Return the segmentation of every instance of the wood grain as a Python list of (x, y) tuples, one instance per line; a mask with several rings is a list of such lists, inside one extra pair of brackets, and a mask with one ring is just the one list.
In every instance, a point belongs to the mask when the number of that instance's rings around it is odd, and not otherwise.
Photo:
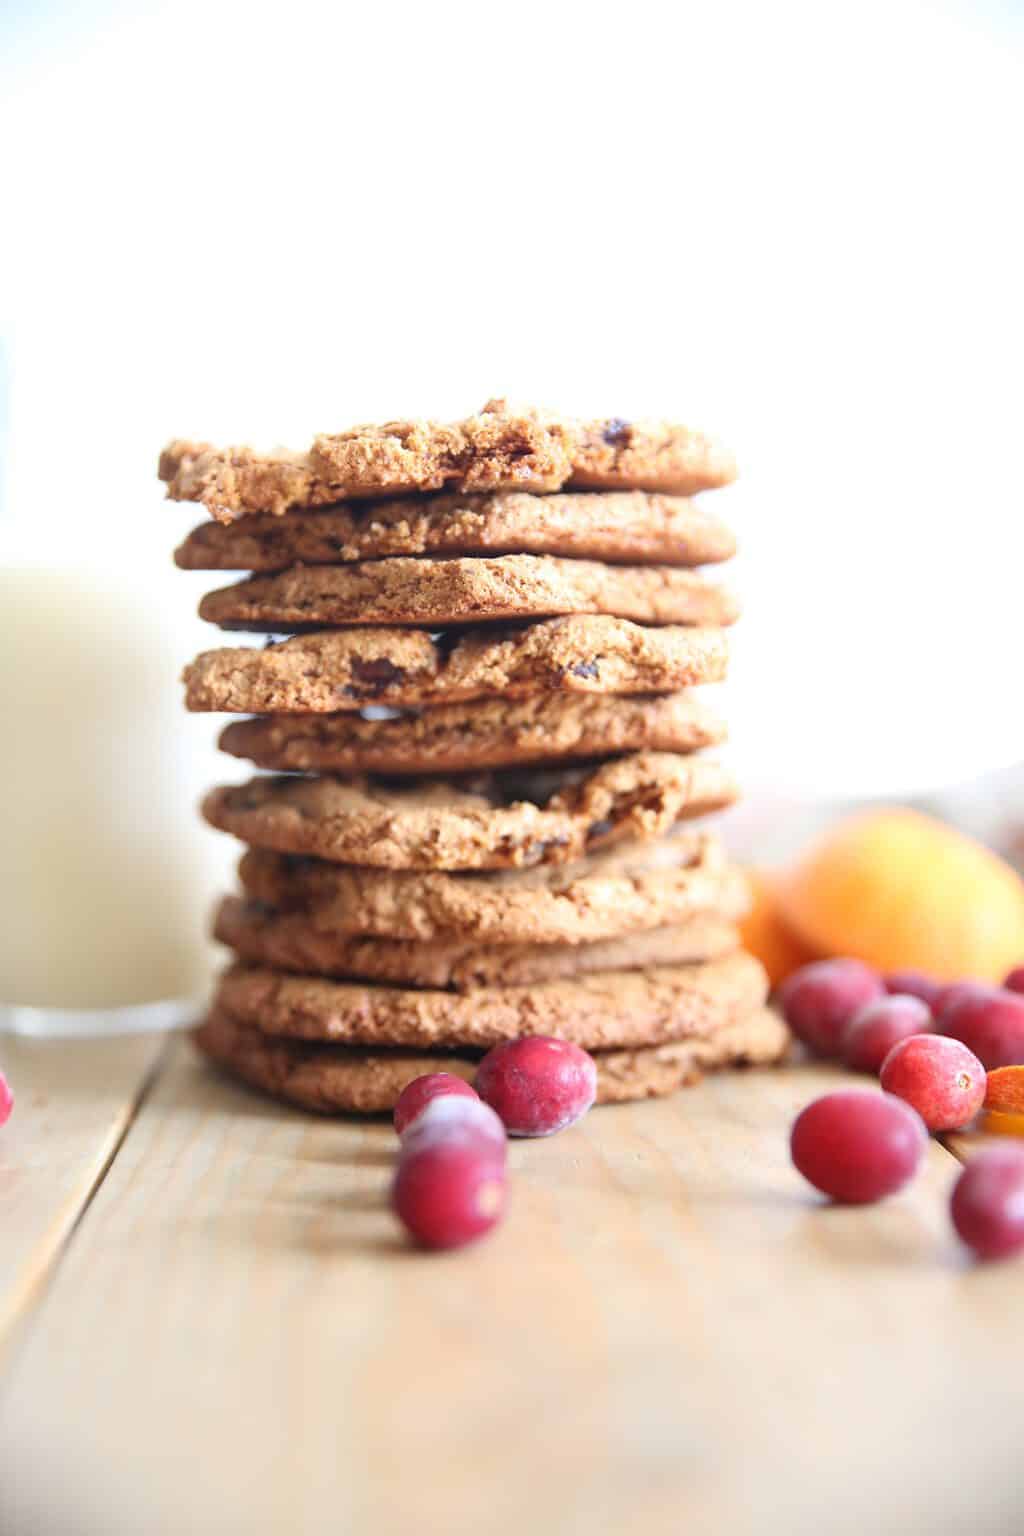
[(1024, 1148), (1024, 1138), (1015, 1127), (1013, 1133), (1000, 1129), (997, 1117), (991, 1117), (989, 1127), (985, 1127), (985, 1116), (982, 1116), (978, 1127), (964, 1131), (944, 1134), (941, 1139), (952, 1155), (962, 1162), (966, 1162), (980, 1150), (997, 1143), (1007, 1142), (1020, 1148)]
[(792, 1115), (815, 1094), (849, 1079), (822, 1067), (722, 1077), (663, 1102), (601, 1110), (552, 1141), (513, 1145), (511, 1210), (504, 1228), (476, 1248), (452, 1255), (419, 1255), (402, 1243), (384, 1204), (395, 1142), (387, 1125), (311, 1121), (212, 1076), (181, 1045), (131, 1129), (36, 1316), (0, 1403), (0, 1529), (32, 1533), (315, 1533), (573, 1536), (577, 1533), (782, 1532), (995, 1532), (1010, 1529), (1020, 1490), (1019, 1429), (1024, 1333), (1017, 1325), (1024, 1270), (1012, 1265), (972, 1270), (949, 1229), (945, 1201), (958, 1164), (935, 1142), (916, 1184), (889, 1202), (862, 1210), (825, 1208), (788, 1166), (787, 1134)]
[(145, 1082), (164, 1043), (153, 1037), (124, 1037), (102, 1041), (32, 1040), (8, 1036), (0, 1040), (0, 1060), (15, 1096), (15, 1109), (0, 1138), (0, 1348), (39, 1290), (128, 1125)]

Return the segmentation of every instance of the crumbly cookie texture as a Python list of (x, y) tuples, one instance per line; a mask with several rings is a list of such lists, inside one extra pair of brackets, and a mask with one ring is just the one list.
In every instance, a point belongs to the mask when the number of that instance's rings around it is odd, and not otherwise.
[(235, 647), (204, 652), (184, 671), (187, 707), (194, 711), (315, 714), (361, 709), (368, 704), (414, 707), (487, 698), (521, 698), (540, 693), (630, 694), (667, 692), (723, 679), (728, 665), (728, 640), (723, 630), (711, 628), (646, 628), (626, 620), (590, 615), (578, 615), (521, 626), (435, 636), (417, 629), (355, 629), (300, 635), (265, 648)]
[(749, 908), (749, 892), (745, 876), (727, 863), (721, 845), (710, 835), (693, 833), (650, 843), (616, 847), (567, 865), (541, 865), (525, 870), (470, 874), (420, 873), (350, 867), (252, 849), (240, 860), (239, 877), (247, 896), (280, 911), (301, 912), (317, 930), (330, 935), (366, 935), (418, 941), (453, 940), (506, 945), (563, 943), (574, 945), (683, 922), (696, 913), (714, 912), (736, 920)]
[(258, 847), (362, 866), (403, 870), (492, 870), (571, 861), (589, 851), (624, 839), (655, 839), (682, 819), (725, 807), (737, 798), (736, 782), (720, 764), (702, 757), (663, 753), (641, 753), (609, 761), (593, 769), (546, 774), (536, 769), (477, 777), (467, 787), (458, 781), (426, 780), (395, 786), (385, 780), (260, 776), (242, 785), (217, 787), (203, 799), (203, 815), (214, 826)]
[[(195, 1044), (206, 1056), (249, 1085), (303, 1109), (325, 1114), (391, 1112), (403, 1088), (418, 1075), (442, 1070), (472, 1081), (478, 1061), (469, 1053), (437, 1054), (392, 1050), (368, 1051), (330, 1044), (312, 1044), (269, 1037), (221, 1012), (214, 1011), (194, 1034)], [(596, 1052), (598, 1103), (624, 1102), (669, 1094), (700, 1079), (705, 1071), (733, 1066), (774, 1064), (783, 1058), (789, 1046), (788, 1030), (776, 1014), (763, 1008), (706, 1036), (651, 1048)]]
[(347, 565), (299, 567), (272, 574), (256, 576), (206, 594), (199, 604), (199, 616), (226, 629), (279, 632), (340, 625), (415, 624), (435, 629), (451, 625), (579, 614), (601, 614), (654, 624), (729, 625), (740, 612), (732, 594), (692, 571), (670, 567), (611, 566), (595, 562), (534, 555), (509, 555), (492, 558), (428, 559), (398, 558)]
[(720, 957), (740, 948), (738, 929), (727, 917), (711, 912), (698, 912), (681, 924), (581, 945), (480, 946), (457, 941), (425, 942), (351, 936), (322, 931), (301, 912), (277, 912), (259, 903), (229, 895), (219, 904), (213, 935), (249, 964), (278, 971), (467, 993), (481, 987), (514, 987), (607, 971), (643, 970), (653, 966), (678, 966)]
[(385, 718), (365, 718), (353, 712), (322, 716), (269, 716), (233, 722), (220, 735), (221, 750), (276, 771), (403, 774), (452, 772), (580, 759), (641, 751), (691, 752), (723, 741), (726, 728), (712, 710), (691, 692), (652, 696), (549, 694), (521, 700), (483, 700), (468, 704), (445, 705)]
[(260, 454), (247, 447), (220, 449), (206, 443), (171, 441), (160, 456), (158, 471), (171, 499), (202, 502), (213, 517), (227, 522), (246, 513), (281, 514), (295, 507), (319, 506), (355, 497), (378, 497), (452, 489), (474, 494), (505, 490), (551, 493), (561, 489), (638, 490), (684, 495), (729, 483), (737, 473), (732, 455), (702, 432), (666, 422), (632, 422), (619, 418), (585, 422), (532, 409), (514, 409), (504, 400), (492, 400), (476, 415), (459, 422), (397, 421), (317, 436), (309, 452)]
[(484, 1050), (502, 1041), (539, 1033), (569, 1039), (589, 1050), (651, 1045), (710, 1033), (764, 1005), (768, 987), (764, 970), (754, 957), (739, 949), (730, 956), (697, 964), (595, 974), (525, 986), (485, 988), (469, 994), (365, 985), (240, 966), (233, 967), (221, 978), (212, 1006), (270, 1035), (362, 1045), (410, 1046), (427, 1049), (468, 1047)]
[(724, 522), (698, 502), (685, 498), (639, 492), (623, 492), (540, 495), (509, 491), (482, 496), (451, 494), (377, 502), (359, 502), (290, 512), (286, 518), (254, 514), (232, 523), (203, 522), (190, 533), (174, 555), (182, 569), (270, 572), (296, 565), (333, 564), (398, 556), (498, 555), (508, 553), (546, 554), (632, 564), (660, 564), (690, 567), (727, 560), (736, 552), (736, 540)]

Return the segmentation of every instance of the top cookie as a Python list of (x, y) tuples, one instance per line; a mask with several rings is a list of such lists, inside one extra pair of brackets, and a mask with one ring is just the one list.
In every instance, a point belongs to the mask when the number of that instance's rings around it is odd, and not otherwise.
[(504, 400), (491, 400), (479, 414), (459, 422), (399, 421), (317, 436), (309, 452), (260, 454), (248, 448), (218, 449), (202, 442), (172, 441), (161, 454), (158, 471), (171, 499), (201, 502), (218, 521), (230, 521), (249, 512), (282, 515), (291, 508), (321, 506), (349, 498), (395, 495), (452, 489), (475, 493), (503, 490), (554, 492), (561, 489), (642, 490), (684, 495), (730, 483), (737, 473), (731, 454), (703, 433), (668, 422), (631, 422), (618, 418), (585, 422), (532, 409), (514, 410)]

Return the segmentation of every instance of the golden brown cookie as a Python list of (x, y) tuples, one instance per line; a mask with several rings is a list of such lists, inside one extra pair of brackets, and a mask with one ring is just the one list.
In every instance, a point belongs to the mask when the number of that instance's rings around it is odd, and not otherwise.
[(238, 874), (247, 896), (279, 911), (301, 912), (317, 930), (330, 935), (366, 935), (418, 941), (453, 940), (507, 945), (564, 943), (579, 944), (680, 923), (699, 912), (714, 912), (736, 920), (749, 906), (748, 884), (741, 872), (729, 866), (719, 842), (709, 835), (691, 833), (640, 845), (623, 845), (567, 865), (541, 865), (524, 870), (463, 874), (405, 872), (354, 867), (251, 849), (241, 859)]
[(289, 512), (286, 517), (252, 514), (233, 523), (203, 522), (190, 533), (174, 555), (181, 569), (270, 572), (296, 565), (334, 564), (399, 556), (444, 556), (534, 553), (638, 565), (659, 564), (690, 567), (727, 560), (735, 553), (736, 541), (722, 519), (691, 499), (635, 491), (541, 495), (506, 490), (485, 496), (441, 495), (376, 502), (358, 502)]
[(415, 707), (488, 698), (521, 698), (549, 692), (606, 695), (668, 692), (723, 679), (728, 664), (728, 642), (723, 630), (679, 627), (646, 628), (618, 618), (578, 615), (528, 625), (435, 636), (417, 629), (351, 629), (305, 634), (264, 648), (227, 648), (204, 652), (183, 673), (189, 710), (240, 713), (333, 713), (376, 704), (393, 707)]
[(470, 780), (419, 780), (394, 784), (386, 780), (259, 776), (241, 785), (222, 786), (209, 792), (202, 804), (203, 815), (214, 826), (258, 847), (356, 865), (403, 870), (492, 870), (571, 861), (590, 851), (627, 839), (648, 840), (659, 836), (677, 822), (730, 805), (738, 797), (734, 779), (721, 765), (700, 756), (642, 752), (586, 769), (516, 770), (480, 775)]
[(308, 453), (257, 453), (248, 447), (219, 449), (205, 443), (174, 440), (161, 453), (158, 471), (171, 499), (202, 502), (217, 520), (229, 521), (247, 512), (281, 514), (294, 507), (320, 506), (354, 497), (377, 497), (452, 489), (474, 494), (505, 490), (552, 493), (562, 488), (647, 491), (686, 495), (731, 482), (737, 472), (731, 455), (707, 435), (677, 424), (613, 419), (583, 422), (530, 408), (517, 410), (502, 400), (492, 400), (477, 415), (455, 423), (396, 421), (316, 437)]
[(545, 764), (642, 751), (691, 752), (723, 741), (726, 729), (717, 716), (690, 691), (656, 696), (544, 695), (522, 700), (486, 700), (366, 719), (360, 714), (266, 716), (230, 723), (219, 736), (221, 750), (271, 770), (295, 772), (406, 774), (449, 773), (528, 764)]
[[(329, 1114), (391, 1112), (404, 1086), (421, 1074), (444, 1071), (472, 1081), (478, 1061), (469, 1054), (431, 1054), (392, 1050), (368, 1051), (330, 1044), (311, 1044), (271, 1038), (221, 1013), (212, 1012), (193, 1037), (198, 1048), (209, 1058), (251, 1086), (304, 1109)], [(615, 1103), (666, 1095), (698, 1081), (705, 1071), (732, 1066), (772, 1064), (784, 1058), (790, 1039), (783, 1021), (770, 1010), (760, 1010), (708, 1036), (651, 1048), (597, 1052), (597, 1103)]]
[(705, 1036), (764, 1005), (768, 990), (767, 977), (759, 961), (741, 949), (718, 959), (681, 966), (599, 973), (523, 986), (486, 987), (468, 994), (361, 984), (237, 965), (221, 976), (212, 1007), (270, 1035), (350, 1044), (445, 1049), (464, 1047), (485, 1050), (502, 1041), (536, 1033), (564, 1038), (590, 1050), (654, 1045), (683, 1038)]
[(739, 931), (731, 920), (714, 912), (696, 913), (681, 924), (579, 945), (520, 945), (480, 946), (452, 940), (427, 942), (343, 935), (322, 930), (301, 912), (277, 912), (259, 903), (229, 895), (219, 904), (213, 934), (247, 963), (275, 970), (408, 987), (420, 987), (468, 992), (481, 987), (518, 986), (605, 971), (641, 970), (654, 966), (677, 966), (728, 955), (740, 947)]
[(199, 605), (200, 616), (226, 630), (280, 632), (357, 625), (419, 625), (434, 630), (451, 626), (577, 614), (602, 614), (652, 624), (720, 626), (734, 623), (740, 610), (731, 594), (694, 571), (662, 566), (610, 566), (595, 562), (534, 555), (443, 560), (399, 558), (346, 565), (300, 566), (272, 574), (255, 576), (205, 595)]

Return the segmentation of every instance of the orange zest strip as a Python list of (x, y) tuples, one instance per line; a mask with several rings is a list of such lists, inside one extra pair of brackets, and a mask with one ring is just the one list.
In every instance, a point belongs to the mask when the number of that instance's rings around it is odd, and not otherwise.
[(987, 1074), (987, 1084), (984, 1109), (1003, 1114), (1024, 1116), (1024, 1065), (1010, 1065), (994, 1069)]

